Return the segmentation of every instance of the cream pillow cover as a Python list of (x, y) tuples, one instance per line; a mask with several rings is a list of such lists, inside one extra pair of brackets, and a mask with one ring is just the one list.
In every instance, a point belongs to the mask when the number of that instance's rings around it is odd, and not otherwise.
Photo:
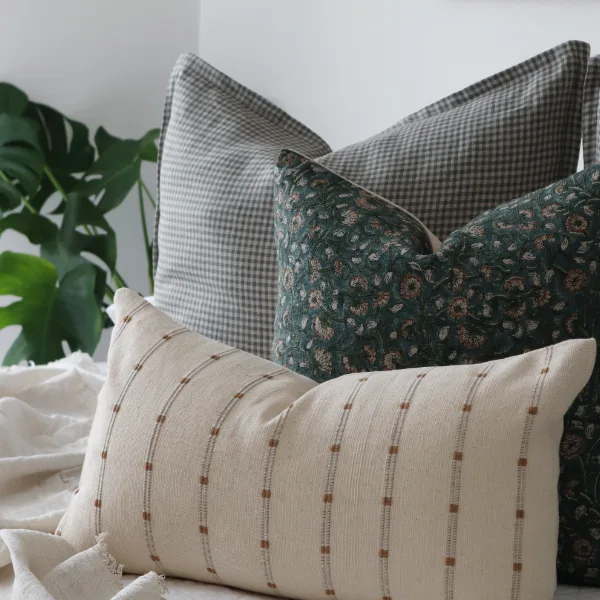
[(107, 381), (101, 392), (79, 488), (58, 531), (79, 550), (95, 545), (95, 536), (108, 531), (110, 552), (133, 573), (156, 572), (298, 598), (437, 600), (551, 600), (554, 591), (558, 520), (557, 498), (558, 454), (563, 414), (590, 377), (596, 353), (594, 340), (573, 340), (511, 358), (481, 364), (346, 375), (320, 385), (265, 360), (205, 338), (178, 325), (133, 292), (124, 288), (116, 294), (117, 323), (110, 348)]

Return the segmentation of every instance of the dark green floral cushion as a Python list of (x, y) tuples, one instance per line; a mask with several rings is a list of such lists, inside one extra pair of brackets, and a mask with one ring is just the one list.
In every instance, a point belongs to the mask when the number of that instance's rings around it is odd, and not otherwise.
[[(422, 224), (397, 207), (290, 150), (282, 152), (276, 171), (276, 233), (280, 271), (273, 360), (320, 382), (350, 372), (478, 362), (516, 354), (571, 338), (600, 337), (600, 165), (594, 165), (575, 175), (525, 197), (493, 209), (450, 235), (435, 254)], [(559, 574), (562, 582), (600, 584), (600, 371), (598, 362), (591, 380), (567, 414), (561, 448)]]

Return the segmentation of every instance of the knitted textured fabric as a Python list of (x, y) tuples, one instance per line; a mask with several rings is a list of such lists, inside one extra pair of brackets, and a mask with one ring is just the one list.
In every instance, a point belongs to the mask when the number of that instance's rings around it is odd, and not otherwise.
[(282, 367), (185, 330), (128, 289), (116, 293), (117, 324), (111, 344), (106, 385), (101, 392), (78, 491), (60, 527), (62, 536), (79, 550), (93, 545), (98, 531), (107, 531), (110, 553), (133, 572), (156, 572), (297, 598), (426, 598), (430, 600), (549, 600), (554, 590), (558, 511), (557, 504), (558, 452), (563, 415), (591, 373), (596, 351), (594, 340), (575, 340), (508, 359), (481, 364), (350, 375), (319, 385)]

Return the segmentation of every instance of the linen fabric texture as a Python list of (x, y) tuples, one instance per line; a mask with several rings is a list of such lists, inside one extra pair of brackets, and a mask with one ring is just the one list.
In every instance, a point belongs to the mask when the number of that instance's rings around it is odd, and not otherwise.
[(277, 288), (277, 268), (273, 235), (272, 171), (280, 148), (288, 147), (310, 157), (321, 157), (319, 162), (412, 212), (441, 238), (487, 209), (574, 173), (580, 150), (583, 89), (589, 54), (589, 45), (576, 41), (565, 43), (424, 108), (376, 136), (335, 152), (318, 136), (271, 103), (193, 55), (183, 55), (175, 66), (167, 95), (159, 153), (159, 204), (156, 216), (154, 244), (156, 305), (181, 323), (205, 335), (263, 357), (270, 355)]
[(107, 379), (93, 424), (79, 488), (58, 531), (78, 551), (93, 546), (98, 531), (108, 532), (109, 552), (132, 572), (155, 572), (296, 598), (388, 598), (549, 600), (554, 596), (557, 519), (558, 450), (564, 413), (590, 376), (597, 351), (594, 340), (575, 340), (507, 359), (481, 364), (349, 375), (320, 385), (287, 369), (184, 329), (128, 289), (116, 293), (117, 323), (110, 348)]

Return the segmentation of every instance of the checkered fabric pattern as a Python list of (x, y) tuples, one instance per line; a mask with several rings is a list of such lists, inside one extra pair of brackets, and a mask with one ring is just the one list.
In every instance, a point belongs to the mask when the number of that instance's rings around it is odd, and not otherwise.
[(167, 99), (160, 150), (159, 179), (159, 209), (155, 229), (155, 297), (157, 306), (177, 321), (207, 336), (264, 357), (270, 354), (277, 289), (278, 268), (276, 263), (273, 227), (273, 175), (276, 159), (282, 147), (299, 148), (310, 157), (330, 152), (329, 146), (314, 133), (266, 100), (232, 80), (195, 56), (188, 54), (180, 57), (172, 76)]
[(277, 289), (277, 271), (273, 233), (273, 167), (280, 148), (288, 148), (310, 157), (317, 157), (326, 167), (404, 207), (420, 218), (436, 235), (443, 237), (481, 212), (567, 176), (576, 170), (581, 138), (583, 89), (590, 47), (582, 42), (568, 42), (433, 104), (369, 139), (333, 153), (322, 139), (275, 106), (193, 55), (182, 55), (173, 71), (166, 102), (159, 158), (159, 202), (155, 230), (155, 293), (157, 306), (182, 324), (217, 340), (264, 357), (270, 356)]
[(583, 106), (583, 155), (585, 167), (600, 160), (600, 138), (598, 130), (598, 122), (600, 114), (600, 55), (590, 58), (585, 84)]
[(545, 186), (576, 171), (581, 139), (582, 95), (590, 47), (582, 42), (568, 42), (460, 91), (417, 112), (388, 129), (367, 140), (320, 158), (319, 162), (349, 179), (399, 204), (417, 216), (441, 239), (489, 208)]

